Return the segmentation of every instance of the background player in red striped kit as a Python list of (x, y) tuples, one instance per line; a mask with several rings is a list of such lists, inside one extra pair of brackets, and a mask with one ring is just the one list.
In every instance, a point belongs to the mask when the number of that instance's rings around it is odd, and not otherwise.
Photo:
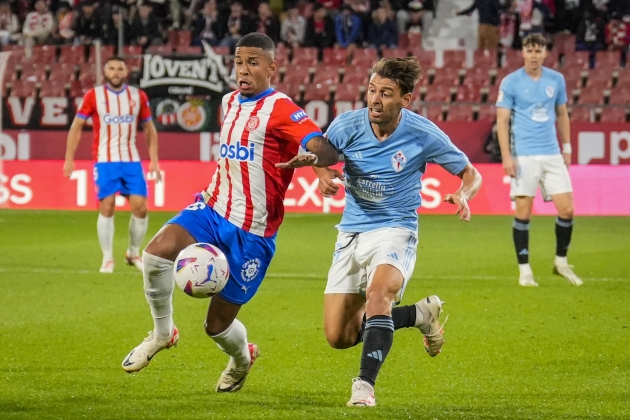
[(225, 288), (211, 299), (204, 330), (230, 359), (216, 386), (217, 392), (236, 392), (242, 387), (258, 352), (256, 345), (248, 343), (246, 328), (236, 317), (241, 307), (253, 297), (261, 283), (275, 251), (275, 236), (284, 216), (283, 200), (293, 174), (292, 169), (282, 169), (276, 165), (292, 159), (297, 154), (300, 144), (313, 153), (308, 159), (323, 167), (336, 163), (339, 155), (323, 136), (316, 124), (285, 95), (270, 88), (270, 80), (276, 69), (274, 42), (267, 36), (257, 32), (240, 38), (235, 53), (235, 71), (239, 90), (223, 97), (224, 118), (220, 135), (220, 158), (210, 186), (198, 195), (197, 200), (168, 222), (151, 241), (143, 253), (144, 267), (144, 291), (154, 319), (154, 329), (146, 340), (131, 351), (121, 365), (126, 372), (135, 372), (147, 366), (156, 353), (177, 344), (179, 335), (172, 318), (173, 262), (181, 250), (195, 242), (206, 242), (217, 246), (226, 254), (230, 268), (230, 276)]
[(79, 144), (82, 129), (88, 119), (92, 117), (94, 138), (93, 142), (94, 176), (99, 204), (99, 215), (97, 225), (97, 231), (103, 257), (100, 273), (112, 273), (114, 269), (113, 249), (115, 197), (117, 193), (127, 197), (131, 206), (132, 214), (129, 226), (129, 245), (125, 257), (126, 263), (142, 271), (143, 265), (139, 252), (139, 248), (146, 233), (148, 220), (146, 207), (147, 187), (136, 143), (138, 120), (143, 124), (143, 129), (150, 157), (150, 171), (154, 173), (157, 183), (161, 180), (158, 158), (158, 145), (157, 132), (152, 120), (147, 95), (141, 90), (124, 84), (127, 74), (127, 67), (120, 57), (112, 57), (105, 63), (104, 72), (106, 84), (89, 90), (85, 95), (68, 134), (64, 175), (69, 177), (74, 169), (74, 155)]

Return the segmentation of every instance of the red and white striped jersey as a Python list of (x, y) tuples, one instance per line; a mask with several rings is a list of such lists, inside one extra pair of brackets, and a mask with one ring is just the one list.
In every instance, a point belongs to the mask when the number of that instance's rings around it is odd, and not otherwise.
[(85, 95), (77, 113), (78, 118), (87, 119), (93, 117), (93, 158), (98, 162), (130, 162), (141, 161), (136, 145), (136, 136), (139, 118), (142, 123), (152, 120), (151, 113), (147, 96), (142, 90), (127, 85), (119, 92), (114, 91), (106, 85), (102, 85), (89, 90)]
[(276, 163), (285, 162), (298, 154), (300, 144), (306, 144), (311, 138), (322, 135), (321, 130), (292, 100), (282, 93), (270, 89), (252, 98), (243, 98), (236, 92), (225, 95), (222, 102), (224, 117), (220, 135), (220, 156), (215, 174), (206, 192), (207, 202), (214, 210), (236, 226), (259, 236), (269, 237), (274, 235), (282, 222), (284, 214), (283, 199), (293, 176), (293, 170), (275, 168)]

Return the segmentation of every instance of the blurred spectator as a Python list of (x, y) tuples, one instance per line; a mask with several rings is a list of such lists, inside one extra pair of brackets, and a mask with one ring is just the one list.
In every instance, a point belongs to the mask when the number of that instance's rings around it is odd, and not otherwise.
[(564, 7), (559, 6), (557, 10), (558, 22), (558, 30), (575, 34), (580, 21), (583, 7), (581, 7), (580, 0), (564, 0)]
[(35, 3), (35, 11), (28, 13), (25, 19), (22, 32), (25, 38), (25, 44), (36, 43), (43, 44), (49, 40), (54, 21), (52, 14), (48, 11), (48, 7), (45, 1), (41, 0), (37, 0)]
[(337, 42), (341, 47), (346, 48), (353, 44), (359, 44), (361, 41), (361, 20), (354, 12), (351, 6), (345, 3), (341, 8), (341, 12), (335, 17), (335, 29)]
[(509, 0), (506, 4), (506, 8), (501, 15), (500, 28), (499, 27), (500, 37), (500, 43), (503, 48), (513, 48), (517, 29), (517, 23), (516, 2), (513, 0)]
[(607, 6), (607, 11), (610, 16), (615, 19), (621, 19), (625, 16), (630, 15), (630, 0), (609, 0)]
[(545, 34), (545, 23), (550, 15), (550, 9), (540, 0), (518, 0), (518, 8), (520, 17), (519, 36), (523, 38), (532, 33), (538, 33)]
[(379, 48), (383, 47), (388, 48), (396, 48), (398, 41), (398, 33), (396, 25), (390, 18), (386, 9), (382, 8), (377, 8), (372, 14), (372, 18), (373, 22), (369, 30), (368, 43), (371, 48)]
[(327, 10), (331, 11), (335, 11), (335, 12), (339, 10), (343, 2), (343, 0), (317, 0), (317, 4), (318, 3), (324, 6)]
[(147, 3), (151, 5), (154, 14), (159, 20), (163, 20), (170, 19), (171, 23), (170, 29), (178, 29), (180, 25), (181, 11), (182, 13), (180, 4), (178, 0), (142, 0), (141, 4)]
[(104, 43), (111, 45), (118, 45), (119, 30), (121, 25), (123, 25), (123, 45), (129, 45), (129, 27), (126, 22), (124, 13), (119, 6), (113, 6), (112, 13), (108, 22), (104, 25), (103, 36)]
[(81, 8), (75, 21), (74, 28), (75, 34), (81, 43), (86, 44), (90, 44), (95, 39), (102, 39), (103, 35), (102, 33), (103, 25), (99, 14), (96, 13), (94, 5), (92, 1), (86, 0), (81, 3)]
[(74, 13), (70, 4), (66, 1), (60, 1), (57, 6), (57, 10), (55, 16), (54, 25), (51, 33), (52, 37), (53, 43), (58, 44), (67, 44), (73, 42), (75, 35), (73, 27), (74, 21)]
[(222, 26), (219, 13), (217, 9), (216, 0), (209, 0), (204, 3), (203, 9), (199, 13), (194, 25), (192, 45), (201, 46), (202, 44), (202, 40), (207, 42), (210, 46), (217, 46), (224, 35), (222, 32)]
[(612, 19), (606, 28), (605, 33), (606, 45), (609, 50), (626, 50), (630, 44), (630, 15), (626, 15), (622, 20)]
[(138, 14), (138, 0), (120, 0), (120, 5), (119, 5), (122, 9), (125, 20), (125, 24), (128, 25), (132, 24), (135, 20)]
[(19, 23), (22, 23), (25, 19), (28, 14), (31, 10), (32, 2), (28, 0), (9, 0), (9, 4), (13, 13), (17, 15)]
[(602, 10), (594, 9), (586, 12), (583, 19), (579, 24), (576, 39), (576, 50), (581, 51), (597, 51), (605, 49), (605, 39), (606, 17)]
[(306, 23), (305, 19), (299, 13), (298, 8), (292, 8), (287, 11), (287, 16), (281, 25), (281, 32), (280, 36), (283, 41), (291, 45), (301, 45), (304, 39)]
[(314, 7), (314, 14), (307, 20), (303, 45), (306, 47), (316, 47), (320, 49), (333, 47), (335, 42), (335, 25), (333, 19), (328, 15), (326, 7), (319, 3), (316, 3)]
[(254, 32), (252, 22), (243, 10), (243, 7), (240, 1), (233, 1), (230, 5), (230, 13), (227, 19), (223, 18), (227, 24), (227, 28), (224, 27), (225, 37), (221, 40), (220, 45), (229, 47), (233, 51), (235, 48), (236, 44), (241, 37), (251, 32)]
[(464, 10), (457, 12), (457, 16), (465, 15), (469, 15), (477, 8), (479, 16), (478, 37), (478, 50), (487, 50), (496, 49), (500, 41), (500, 33), (499, 29), (502, 7), (499, 0), (475, 0), (471, 6)]
[(398, 31), (401, 32), (421, 32), (423, 26), (424, 4), (419, 0), (412, 0), (406, 3), (405, 8), (399, 10), (396, 16)]
[(161, 36), (160, 24), (152, 9), (152, 5), (149, 3), (142, 3), (139, 8), (138, 14), (129, 28), (129, 37), (131, 44), (134, 44), (142, 46), (155, 45), (159, 45), (163, 43)]
[(180, 0), (180, 7), (182, 8), (183, 20), (183, 25), (184, 29), (193, 29), (198, 14), (205, 3), (200, 0)]
[(273, 13), (268, 2), (261, 2), (258, 7), (258, 13), (255, 20), (256, 31), (268, 35), (276, 44), (280, 39), (280, 24), (278, 18)]
[(18, 19), (16, 15), (12, 13), (9, 3), (5, 1), (0, 2), (0, 44), (5, 45), (16, 39), (19, 29), (19, 24)]

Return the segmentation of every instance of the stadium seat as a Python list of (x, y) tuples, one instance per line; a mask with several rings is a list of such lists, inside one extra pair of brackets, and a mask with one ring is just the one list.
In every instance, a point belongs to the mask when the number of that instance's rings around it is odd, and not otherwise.
[(498, 96), (499, 88), (498, 84), (494, 86), (490, 86), (486, 88), (482, 89), (482, 98), (485, 98), (485, 103), (494, 104), (496, 103)]
[(335, 65), (339, 67), (342, 67), (348, 64), (347, 59), (348, 59), (347, 50), (339, 47), (335, 47), (333, 48), (327, 48), (323, 49), (322, 63), (328, 65)]
[(49, 45), (45, 45), (39, 46), (33, 48), (32, 54), (31, 58), (29, 62), (49, 64), (54, 62), (56, 58), (56, 50), (55, 46)]
[(48, 80), (51, 81), (61, 81), (65, 83), (76, 79), (76, 66), (72, 64), (68, 63), (54, 63), (50, 66)]
[[(103, 64), (107, 61), (106, 60), (115, 55), (115, 47), (110, 45), (105, 45), (100, 48), (101, 54), (101, 60)], [(96, 50), (94, 46), (91, 46), (89, 49), (88, 63), (96, 63)]]
[(473, 113), (471, 105), (449, 105), (447, 112), (447, 121), (473, 121)]
[(603, 90), (598, 88), (586, 88), (580, 90), (579, 95), (578, 103), (581, 104), (595, 105), (599, 105), (603, 104)]
[(606, 107), (602, 109), (600, 116), (599, 122), (616, 123), (622, 123), (627, 121), (627, 117), (628, 109), (624, 108), (614, 107)]
[(462, 84), (482, 86), (489, 85), (490, 81), (489, 72), (484, 68), (472, 68), (467, 71)]
[(181, 46), (191, 45), (192, 35), (191, 31), (187, 30), (181, 30), (177, 31), (177, 45), (183, 45)]
[(46, 65), (42, 63), (34, 63), (27, 65), (23, 65), (20, 76), (20, 81), (40, 82), (46, 79)]
[(419, 32), (407, 32), (406, 34), (408, 41), (408, 46), (410, 49), (422, 47), (422, 34)]
[(335, 85), (339, 82), (339, 75), (336, 69), (333, 71), (317, 71), (320, 69), (316, 69), (313, 77), (312, 84), (321, 84), (330, 86)]
[(171, 53), (173, 51), (173, 47), (169, 45), (151, 45), (146, 49), (146, 53), (156, 55), (167, 55)]
[(287, 65), (289, 62), (289, 51), (285, 46), (284, 48), (284, 44), (279, 44), (283, 46), (282, 47), (278, 46), (275, 51), (275, 59), (278, 64), (279, 67), (283, 67)]
[(513, 71), (514, 70), (512, 70), (508, 68), (497, 68), (499, 69), (494, 69), (489, 72), (490, 78), (491, 85), (499, 86), (504, 78)]
[(409, 53), (408, 49), (399, 45), (397, 48), (385, 48), (381, 50), (381, 54), (382, 58), (399, 58), (406, 57), (410, 54)]
[(294, 65), (304, 65), (313, 66), (317, 64), (318, 58), (318, 52), (317, 48), (311, 47), (295, 47), (292, 51), (292, 58), (291, 63)]
[(308, 101), (319, 100), (326, 101), (330, 100), (330, 85), (318, 84), (313, 83), (305, 86), (303, 101), (308, 102)]
[(565, 55), (564, 59), (563, 68), (574, 68), (587, 69), (589, 66), (589, 52), (581, 51), (575, 51), (575, 52)]
[(475, 103), (479, 102), (481, 98), (480, 87), (473, 85), (466, 85), (457, 87), (457, 92), (455, 96), (455, 102), (471, 102)]
[(291, 65), (289, 70), (286, 71), (283, 78), (283, 82), (285, 83), (302, 84), (309, 83), (310, 79), (310, 74), (308, 66), (297, 66)]
[(477, 121), (495, 121), (496, 119), (496, 107), (493, 105), (480, 105), (478, 106), (477, 115)]
[(454, 68), (458, 69), (466, 67), (465, 66), (466, 55), (464, 50), (443, 50), (443, 68)]
[(426, 88), (426, 92), (423, 101), (426, 102), (446, 102), (450, 101), (450, 86), (444, 85), (431, 85)]
[(131, 71), (137, 72), (135, 71), (140, 71), (141, 67), (142, 67), (143, 59), (142, 57), (137, 57), (133, 58), (131, 57), (129, 58), (125, 58), (124, 60), (128, 69), (131, 73)]
[(79, 80), (90, 79), (90, 78), (96, 80), (97, 74), (97, 69), (95, 65), (96, 64), (85, 63), (81, 63), (78, 67), (78, 78)]
[(619, 88), (611, 89), (611, 94), (609, 98), (608, 105), (630, 105), (630, 88), (623, 88), (617, 87)]
[(571, 122), (592, 122), (591, 108), (583, 106), (576, 106), (568, 109), (569, 114)]
[(31, 81), (13, 81), (11, 89), (10, 96), (17, 97), (36, 97), (36, 83)]
[(378, 51), (373, 48), (357, 48), (353, 50), (351, 63), (356, 66), (368, 67), (372, 67), (378, 60)]
[(397, 44), (398, 48), (402, 48), (407, 49), (409, 48), (409, 37), (407, 32), (400, 32), (398, 35), (398, 42)]
[(65, 87), (63, 83), (53, 82), (49, 81), (45, 81), (41, 83), (39, 97), (65, 97), (66, 95)]
[(60, 54), (58, 62), (63, 63), (70, 63), (77, 64), (85, 62), (85, 47), (82, 45), (65, 45), (60, 47)]
[(559, 62), (558, 51), (554, 49), (548, 51), (548, 54), (544, 61), (544, 66), (549, 67), (547, 68), (558, 69), (559, 67)]
[(299, 100), (300, 92), (300, 84), (282, 82), (278, 82), (280, 83), (275, 84), (275, 89), (280, 92), (285, 94), (293, 100)]
[(435, 66), (435, 51), (427, 51), (420, 47), (412, 48), (410, 46), (410, 55), (416, 57), (420, 63), (423, 69), (426, 73), (426, 70)]
[(523, 65), (522, 51), (520, 50), (507, 49), (503, 54), (502, 63), (502, 68), (517, 68)]
[(363, 86), (367, 85), (369, 77), (368, 70), (364, 68), (360, 68), (358, 69), (352, 66), (348, 66), (344, 68), (343, 77), (343, 83), (357, 84), (358, 85)]
[(133, 45), (124, 45), (123, 48), (122, 53), (123, 57), (136, 56), (140, 56), (143, 54), (143, 50), (141, 46)]
[(445, 113), (443, 105), (423, 105), (420, 110), (420, 114), (424, 116), (431, 121), (435, 122), (436, 121), (444, 121), (444, 113)]
[(473, 68), (486, 68), (486, 69), (498, 67), (498, 54), (497, 50), (474, 50), (474, 64)]
[(615, 69), (620, 67), (621, 56), (619, 51), (597, 51), (595, 54), (595, 69)]
[(75, 80), (77, 81), (71, 81), (70, 84), (68, 96), (72, 98), (81, 97), (83, 97), (86, 92), (93, 86), (88, 86), (81, 82), (81, 81)]
[(343, 83), (336, 85), (334, 97), (335, 101), (358, 101), (363, 100), (363, 95), (361, 92), (361, 86), (352, 84)]
[(175, 51), (175, 52), (179, 54), (192, 55), (198, 55), (202, 54), (202, 48), (199, 46), (193, 46), (177, 45)]

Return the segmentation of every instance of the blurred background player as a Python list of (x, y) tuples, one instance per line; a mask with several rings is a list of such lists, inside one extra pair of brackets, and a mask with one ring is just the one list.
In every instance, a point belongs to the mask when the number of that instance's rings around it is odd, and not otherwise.
[(248, 343), (246, 328), (236, 317), (241, 307), (253, 297), (261, 284), (275, 251), (275, 239), (284, 215), (283, 199), (294, 173), (274, 167), (274, 163), (286, 161), (296, 155), (301, 144), (315, 154), (308, 156), (322, 167), (337, 163), (338, 153), (323, 136), (317, 125), (285, 95), (270, 88), (270, 81), (277, 67), (274, 57), (275, 49), (273, 41), (265, 34), (251, 33), (240, 38), (237, 44), (234, 61), (238, 90), (224, 96), (222, 106), (225, 113), (220, 135), (220, 157), (212, 181), (206, 190), (199, 194), (197, 201), (186, 208), (168, 222), (151, 241), (143, 253), (144, 267), (144, 290), (154, 321), (154, 329), (146, 340), (129, 353), (121, 367), (128, 372), (135, 372), (147, 366), (156, 353), (177, 344), (179, 335), (172, 318), (173, 262), (180, 251), (193, 243), (202, 242), (213, 244), (225, 252), (231, 271), (226, 287), (211, 299), (205, 323), (205, 331), (230, 358), (226, 369), (220, 377), (216, 388), (216, 392), (235, 392), (241, 389), (258, 352), (257, 345)]
[[(562, 276), (575, 286), (581, 285), (582, 281), (572, 270), (567, 261), (567, 252), (571, 240), (574, 212), (571, 180), (568, 170), (571, 160), (570, 123), (566, 105), (567, 101), (566, 84), (562, 74), (542, 65), (547, 54), (545, 38), (539, 34), (531, 34), (524, 39), (522, 51), (524, 66), (505, 77), (501, 83), (497, 103), (497, 131), (505, 174), (512, 178), (510, 194), (516, 205), (513, 227), (513, 237), (520, 271), (519, 282), (520, 286), (538, 286), (529, 263), (529, 223), (536, 191), (539, 184), (545, 201), (553, 200), (558, 214), (555, 227), (556, 239), (556, 254), (553, 265), (553, 272)], [(562, 144), (562, 153), (559, 148), (556, 131), (556, 121)]]
[(104, 73), (106, 84), (90, 89), (85, 95), (68, 134), (65, 163), (63, 169), (65, 176), (70, 177), (74, 169), (74, 155), (79, 144), (83, 126), (88, 118), (92, 118), (94, 138), (93, 142), (94, 176), (99, 204), (99, 215), (97, 225), (97, 231), (103, 257), (100, 273), (112, 273), (114, 269), (113, 248), (115, 197), (117, 192), (128, 198), (132, 213), (129, 225), (129, 245), (125, 257), (126, 263), (142, 271), (143, 265), (139, 252), (139, 248), (146, 233), (148, 220), (146, 207), (147, 187), (136, 143), (138, 120), (143, 123), (143, 130), (150, 157), (150, 169), (158, 183), (161, 179), (158, 157), (158, 143), (157, 132), (152, 119), (147, 96), (142, 90), (125, 84), (127, 69), (123, 60), (118, 57), (110, 57), (105, 64)]
[[(440, 353), (444, 341), (442, 329), (438, 319), (442, 310), (442, 301), (435, 295), (424, 298), (413, 305), (391, 308), (401, 300), (405, 287), (413, 272), (416, 258), (418, 223), (417, 211), (421, 203), (421, 178), (428, 163), (435, 163), (462, 179), (462, 186), (453, 194), (447, 195), (444, 201), (455, 204), (461, 220), (469, 221), (471, 215), (467, 202), (474, 197), (481, 185), (481, 177), (466, 157), (437, 126), (423, 117), (403, 108), (410, 104), (414, 87), (420, 78), (421, 69), (416, 58), (380, 59), (373, 69), (367, 92), (367, 108), (343, 113), (332, 122), (325, 136), (344, 157), (344, 176), (335, 170), (324, 168), (314, 169), (320, 179), (320, 192), (325, 196), (337, 193), (338, 187), (332, 180), (337, 177), (345, 181), (346, 204), (341, 221), (325, 292), (324, 311), (324, 330), (329, 344), (336, 349), (346, 349), (363, 342), (359, 376), (353, 380), (352, 396), (346, 405), (364, 407), (375, 406), (374, 387), (378, 373), (392, 345), (394, 329), (416, 327), (424, 334), (426, 352), (433, 357)], [(293, 167), (302, 166), (294, 162)]]

